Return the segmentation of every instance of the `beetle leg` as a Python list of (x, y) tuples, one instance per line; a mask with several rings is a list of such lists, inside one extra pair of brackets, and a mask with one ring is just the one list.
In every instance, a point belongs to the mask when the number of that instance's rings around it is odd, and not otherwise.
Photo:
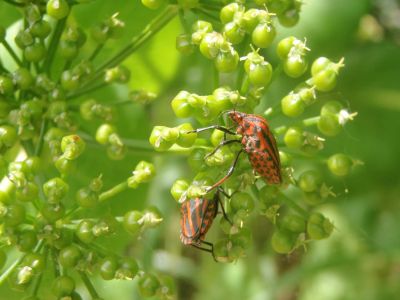
[[(224, 208), (224, 206), (220, 198), (218, 198), (218, 201), (221, 207), (222, 213), (224, 218), (233, 226), (233, 222), (229, 219)], [(223, 188), (218, 187), (218, 190), (222, 191), (222, 192), (226, 197), (230, 198), (230, 196), (225, 193), (222, 189)]]
[(222, 184), (232, 175), (234, 170), (236, 166), (240, 155), (243, 151), (243, 149), (241, 149), (238, 153), (233, 163), (229, 169), (226, 175), (222, 178), (216, 183), (210, 187), (206, 190), (207, 193), (216, 188)]
[(236, 133), (227, 128), (223, 126), (217, 125), (214, 125), (210, 126), (196, 129), (189, 131), (185, 132), (188, 133), (197, 133), (202, 132), (208, 130), (214, 129), (219, 130), (225, 133), (232, 135), (236, 135)]
[(219, 149), (224, 146), (229, 144), (236, 143), (241, 143), (240, 140), (224, 140), (222, 141), (221, 141), (219, 145), (215, 147), (213, 151), (204, 156), (204, 160), (205, 159), (211, 156), (217, 152), (218, 150)]
[(202, 240), (200, 240), (200, 242), (205, 244), (209, 246), (210, 246), (211, 250), (210, 248), (208, 252), (210, 252), (212, 255), (215, 262), (218, 262), (215, 256), (214, 251), (214, 247), (212, 243)]

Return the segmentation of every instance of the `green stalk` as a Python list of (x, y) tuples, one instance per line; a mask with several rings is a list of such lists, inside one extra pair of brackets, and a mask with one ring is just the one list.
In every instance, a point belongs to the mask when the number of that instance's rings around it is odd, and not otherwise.
[(44, 140), (45, 133), (47, 128), (47, 123), (48, 123), (46, 118), (43, 118), (41, 125), (39, 137), (39, 139), (35, 149), (34, 154), (36, 156), (40, 156), (41, 152), (43, 148)]
[(79, 273), (83, 282), (85, 285), (88, 291), (91, 296), (92, 299), (98, 299), (99, 297), (99, 296), (95, 289), (93, 285), (86, 274), (86, 273), (83, 272), (81, 270)]
[(178, 7), (175, 5), (170, 5), (158, 16), (149, 23), (141, 33), (137, 36), (126, 46), (122, 49), (113, 57), (104, 63), (98, 68), (90, 79), (85, 83), (88, 85), (96, 80), (101, 77), (104, 71), (108, 68), (114, 67), (123, 61), (133, 53), (167, 24), (178, 14)]
[(315, 116), (317, 117), (313, 117), (305, 119), (301, 122), (302, 125), (307, 127), (316, 125), (316, 123), (317, 125), (320, 119), (320, 116)]
[(50, 42), (46, 58), (43, 64), (43, 68), (42, 68), (46, 73), (50, 75), (50, 67), (53, 61), (59, 42), (62, 33), (66, 24), (67, 18), (69, 17), (66, 17), (58, 21)]
[(22, 62), (18, 57), (17, 55), (12, 48), (5, 39), (4, 41), (3, 39), (2, 43), (5, 48), (8, 52), (19, 67), (22, 67)]
[(103, 202), (124, 191), (129, 188), (128, 187), (127, 179), (119, 184), (104, 192), (99, 195), (99, 201), (102, 202)]
[(98, 44), (96, 48), (95, 48), (93, 52), (90, 56), (88, 60), (91, 61), (93, 61), (101, 51), (103, 49), (104, 45), (104, 43), (100, 43), (102, 44)]
[(71, 94), (66, 97), (67, 100), (79, 97), (83, 95), (94, 91), (102, 88), (108, 85), (110, 83), (106, 82), (101, 82), (101, 83), (87, 87), (87, 88), (79, 90), (76, 92)]

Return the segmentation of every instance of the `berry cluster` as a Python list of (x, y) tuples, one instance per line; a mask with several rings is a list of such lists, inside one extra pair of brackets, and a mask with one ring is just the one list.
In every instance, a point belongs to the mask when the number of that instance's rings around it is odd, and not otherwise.
[[(336, 176), (346, 176), (357, 162), (344, 153), (337, 153), (327, 157), (323, 150), (326, 139), (338, 135), (346, 123), (352, 120), (356, 113), (352, 113), (338, 100), (325, 101), (325, 95), (335, 89), (340, 69), (344, 66), (342, 58), (338, 63), (324, 57), (316, 58), (309, 67), (307, 55), (311, 52), (304, 40), (291, 36), (276, 41), (277, 21), (284, 26), (292, 26), (297, 22), (301, 1), (255, 1), (256, 6), (238, 1), (222, 6), (190, 2), (192, 11), (203, 13), (208, 19), (195, 21), (192, 30), (178, 36), (176, 42), (177, 49), (187, 56), (196, 46), (204, 57), (214, 61), (217, 78), (214, 91), (208, 95), (200, 95), (182, 90), (171, 100), (171, 106), (177, 118), (192, 118), (205, 128), (194, 130), (198, 125), (187, 122), (175, 127), (155, 126), (149, 139), (155, 150), (185, 153), (194, 176), (176, 180), (171, 189), (172, 196), (180, 203), (209, 203), (214, 197), (216, 185), (221, 185), (225, 193), (224, 207), (228, 218), (221, 218), (220, 227), (225, 234), (213, 245), (212, 252), (217, 261), (231, 262), (243, 256), (251, 242), (251, 232), (248, 221), (251, 214), (258, 213), (268, 218), (275, 228), (271, 238), (272, 247), (279, 253), (289, 253), (313, 240), (318, 240), (329, 237), (334, 227), (331, 221), (318, 211), (318, 206), (336, 195), (333, 188), (324, 177), (324, 167)], [(276, 136), (279, 151), (281, 183), (265, 178), (266, 171), (258, 166), (255, 155), (260, 144), (275, 150), (271, 137), (261, 139), (257, 133), (244, 137), (246, 128), (231, 117), (239, 112), (258, 123), (259, 117), (253, 117), (254, 112), (260, 111), (258, 107), (268, 107), (261, 115), (274, 125), (270, 129), (264, 118), (264, 130)], [(201, 208), (197, 208), (188, 215), (183, 215), (181, 231), (186, 235), (184, 241), (187, 245), (191, 234), (192, 245), (199, 248), (206, 239), (205, 233), (213, 220), (208, 220)], [(288, 77), (300, 79), (298, 85), (276, 104), (264, 96), (269, 87), (283, 71)], [(303, 117), (309, 108), (320, 105), (320, 114)], [(199, 134), (206, 129), (215, 129), (207, 139)], [(262, 130), (250, 121), (246, 126), (255, 132)], [(279, 61), (270, 58), (271, 48), (275, 48)], [(223, 85), (218, 85), (218, 78), (223, 73), (225, 81)], [(246, 151), (250, 159), (237, 155), (241, 151)], [(183, 16), (183, 28), (190, 28)], [(229, 112), (230, 120), (224, 118), (224, 112)], [(190, 220), (194, 229), (185, 227)], [(196, 220), (192, 217), (195, 213), (201, 217)], [(310, 78), (305, 76), (310, 69)]]
[[(18, 25), (19, 30), (15, 36), (7, 29), (0, 26), (0, 42), (7, 52), (0, 60), (0, 174), (3, 179), (0, 194), (0, 269), (4, 269), (0, 275), (0, 285), (7, 280), (13, 289), (25, 292), (31, 300), (46, 297), (61, 299), (82, 299), (76, 289), (78, 282), (82, 282), (93, 299), (101, 299), (89, 277), (95, 274), (106, 280), (117, 279), (130, 280), (137, 278), (140, 292), (145, 296), (159, 295), (161, 299), (170, 299), (174, 293), (174, 286), (170, 278), (145, 272), (141, 263), (132, 257), (120, 255), (103, 246), (101, 240), (109, 239), (124, 228), (133, 238), (138, 238), (148, 229), (156, 226), (163, 220), (158, 210), (151, 207), (140, 210), (128, 211), (121, 216), (108, 215), (97, 216), (90, 212), (127, 189), (135, 189), (153, 178), (156, 170), (151, 162), (140, 161), (132, 171), (131, 175), (117, 185), (107, 188), (103, 187), (103, 179), (109, 179), (99, 164), (98, 176), (77, 186), (76, 176), (80, 171), (81, 156), (93, 150), (93, 145), (105, 146), (108, 157), (113, 160), (123, 159), (131, 146), (119, 134), (115, 122), (117, 118), (117, 106), (138, 103), (148, 105), (156, 96), (148, 91), (133, 91), (123, 100), (105, 103), (100, 99), (90, 98), (90, 92), (115, 84), (123, 84), (129, 81), (131, 71), (119, 64), (176, 15), (176, 9), (169, 10), (162, 21), (153, 21), (138, 37), (112, 57), (100, 64), (96, 59), (106, 43), (119, 37), (125, 24), (115, 14), (93, 27), (90, 36), (69, 17), (72, 10), (89, 0), (50, 0), (24, 1), (10, 1), (6, 5), (15, 5), (23, 15)], [(96, 132), (86, 132), (81, 126), (86, 120), (98, 125)], [(13, 253), (17, 252), (19, 257), (12, 262)]]

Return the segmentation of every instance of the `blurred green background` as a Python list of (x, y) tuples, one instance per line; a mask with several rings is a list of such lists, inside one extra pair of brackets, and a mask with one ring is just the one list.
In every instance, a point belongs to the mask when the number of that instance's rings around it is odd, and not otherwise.
[[(169, 194), (169, 188), (177, 178), (190, 174), (184, 157), (168, 154), (152, 156), (146, 153), (131, 153), (121, 162), (107, 160), (104, 149), (95, 148), (80, 160), (80, 174), (75, 178), (77, 186), (102, 172), (106, 186), (112, 186), (128, 176), (140, 159), (154, 160), (158, 171), (156, 179), (148, 185), (121, 194), (108, 206), (99, 208), (100, 213), (119, 215), (128, 209), (143, 208), (149, 205), (156, 205), (165, 217), (162, 226), (146, 234), (141, 240), (128, 243), (130, 237), (122, 232), (113, 241), (112, 246), (117, 251), (128, 253), (142, 260), (144, 269), (172, 275), (176, 280), (179, 299), (213, 300), (318, 299), (330, 300), (357, 299), (400, 299), (400, 178), (398, 170), (400, 166), (400, 48), (398, 30), (392, 23), (385, 22), (400, 4), (394, 0), (306, 0), (299, 23), (295, 28), (278, 30), (280, 37), (294, 35), (299, 38), (307, 37), (307, 43), (312, 50), (311, 57), (324, 56), (337, 60), (344, 55), (346, 66), (341, 73), (338, 91), (352, 111), (358, 111), (356, 119), (337, 137), (327, 143), (326, 153), (343, 152), (365, 162), (344, 180), (334, 182), (338, 196), (320, 209), (334, 222), (336, 230), (329, 239), (309, 244), (305, 255), (278, 255), (271, 249), (269, 238), (273, 227), (263, 218), (255, 216), (252, 221), (253, 245), (248, 252), (248, 257), (231, 264), (215, 263), (210, 256), (192, 249), (183, 249), (179, 240), (179, 207)], [(182, 32), (179, 21), (175, 19), (124, 64), (132, 70), (131, 89), (146, 88), (161, 95), (148, 110), (136, 105), (122, 109), (117, 124), (122, 137), (146, 140), (154, 124), (170, 126), (178, 124), (168, 103), (178, 91), (185, 89), (199, 94), (212, 92), (214, 86), (209, 75), (213, 65), (197, 53), (189, 57), (181, 57), (175, 49), (175, 37)], [(74, 20), (85, 29), (118, 11), (127, 28), (122, 39), (108, 44), (99, 61), (113, 53), (139, 32), (158, 13), (144, 8), (139, 1), (115, 0), (101, 0), (79, 7), (74, 13)], [(96, 286), (105, 299), (141, 299), (135, 288), (135, 282), (105, 281), (98, 280)], [(293, 81), (282, 79), (270, 88), (261, 106), (277, 102), (297, 84)], [(0, 0), (0, 23), (10, 27), (21, 15), (13, 8)], [(92, 97), (107, 102), (119, 97), (126, 97), (127, 89), (117, 87), (95, 93)], [(0, 299), (19, 299), (20, 295), (11, 292), (4, 285), (0, 290)], [(374, 14), (382, 24), (361, 23), (366, 14)], [(207, 239), (211, 241), (218, 235), (218, 228), (212, 228)], [(88, 132), (94, 132), (98, 124), (82, 124)], [(397, 9), (397, 22), (400, 23), (400, 11)], [(360, 39), (360, 23), (363, 34)]]

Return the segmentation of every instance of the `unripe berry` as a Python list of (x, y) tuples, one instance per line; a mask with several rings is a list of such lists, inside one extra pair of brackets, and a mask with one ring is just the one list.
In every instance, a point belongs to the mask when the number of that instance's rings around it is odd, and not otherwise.
[(341, 176), (345, 176), (349, 173), (352, 166), (352, 162), (351, 158), (344, 154), (340, 153), (332, 155), (328, 160), (327, 163), (329, 169), (334, 175)]
[(333, 230), (333, 225), (330, 221), (330, 220), (326, 218), (320, 213), (314, 213), (308, 218), (307, 225), (307, 232), (310, 238), (313, 239), (318, 240), (323, 239), (329, 237)]
[(50, 16), (58, 20), (61, 19), (65, 18), (69, 13), (69, 6), (67, 1), (65, 0), (49, 0), (46, 7), (47, 13)]
[(138, 285), (139, 290), (140, 294), (144, 297), (151, 297), (155, 295), (160, 286), (160, 282), (159, 281), (154, 275), (146, 273), (139, 278)]

